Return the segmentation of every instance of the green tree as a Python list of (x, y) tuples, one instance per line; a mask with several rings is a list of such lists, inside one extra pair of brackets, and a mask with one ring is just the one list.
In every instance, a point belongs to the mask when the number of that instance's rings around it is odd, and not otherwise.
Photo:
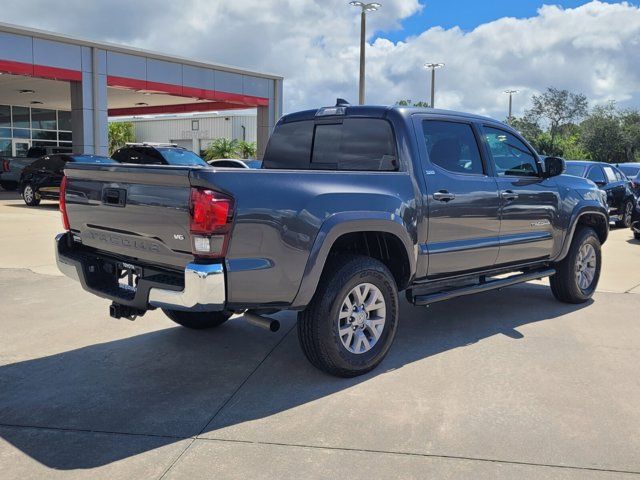
[(413, 102), (409, 99), (404, 99), (396, 102), (396, 105), (399, 106), (412, 107), (416, 107), (429, 108), (429, 106), (428, 102), (423, 101)]
[(528, 114), (538, 118), (544, 118), (549, 124), (550, 144), (551, 154), (555, 154), (555, 142), (562, 126), (578, 121), (588, 114), (588, 102), (586, 96), (581, 94), (572, 93), (566, 90), (560, 90), (554, 87), (548, 87), (546, 91), (539, 95), (533, 95), (531, 100), (533, 105)]
[(205, 160), (224, 159), (232, 158), (238, 155), (239, 142), (235, 139), (231, 140), (226, 138), (217, 138), (205, 149)]
[(255, 158), (257, 149), (256, 148), (256, 143), (254, 142), (239, 141), (237, 151), (243, 159)]
[(621, 134), (625, 152), (626, 160), (631, 162), (640, 160), (640, 112), (636, 110), (629, 110), (621, 112), (620, 116), (621, 126)]
[(113, 154), (117, 149), (125, 145), (126, 143), (135, 142), (135, 132), (133, 122), (110, 122), (108, 125), (108, 141), (109, 155)]
[(612, 102), (606, 105), (596, 106), (589, 117), (581, 123), (580, 141), (593, 160), (613, 163), (625, 161), (626, 155), (624, 142), (619, 113), (616, 109), (615, 104)]
[(511, 121), (504, 123), (508, 123), (516, 130), (530, 143), (538, 150), (538, 139), (543, 132), (536, 118), (526, 113), (523, 117), (511, 117)]

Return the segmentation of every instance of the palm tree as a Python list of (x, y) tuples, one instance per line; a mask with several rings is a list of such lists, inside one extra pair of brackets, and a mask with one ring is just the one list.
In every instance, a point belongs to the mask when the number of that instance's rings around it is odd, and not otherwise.
[(230, 140), (226, 138), (219, 138), (210, 143), (209, 145), (205, 150), (204, 154), (205, 156), (205, 160), (224, 159), (236, 157), (239, 146), (238, 140), (234, 139)]
[(238, 144), (238, 151), (243, 159), (255, 158), (256, 152), (256, 143), (252, 142), (240, 141)]

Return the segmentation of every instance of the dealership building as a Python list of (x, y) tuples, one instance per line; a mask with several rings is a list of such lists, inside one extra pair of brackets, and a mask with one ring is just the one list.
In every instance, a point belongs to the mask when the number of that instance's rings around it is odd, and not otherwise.
[[(181, 144), (191, 140), (191, 148), (202, 145), (202, 133), (195, 133), (208, 122), (220, 123), (220, 131), (230, 131), (230, 137), (256, 141), (258, 154), (261, 158), (270, 133), (282, 112), (282, 77), (275, 75), (151, 52), (118, 45), (88, 41), (59, 34), (0, 23), (0, 155), (24, 155), (30, 146), (71, 146), (75, 152), (107, 154), (107, 126), (110, 118), (201, 112), (219, 112), (212, 115), (179, 120), (189, 122), (179, 126), (182, 137), (167, 140), (182, 140)], [(255, 113), (236, 115), (231, 111), (247, 109)]]
[(233, 139), (252, 143), (257, 141), (256, 115), (255, 111), (248, 110), (226, 111), (199, 113), (184, 115), (166, 115), (146, 117), (110, 117), (109, 122), (118, 122), (123, 121), (132, 123), (134, 127), (135, 138), (136, 142), (161, 143), (172, 143), (198, 153), (206, 148), (210, 143), (219, 138)]

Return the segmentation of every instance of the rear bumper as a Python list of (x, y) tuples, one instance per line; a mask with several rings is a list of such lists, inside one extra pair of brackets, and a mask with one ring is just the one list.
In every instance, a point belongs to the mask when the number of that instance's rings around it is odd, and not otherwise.
[(219, 311), (225, 309), (226, 297), (225, 273), (223, 264), (187, 264), (184, 271), (184, 278), (180, 275), (170, 275), (160, 270), (145, 268), (145, 273), (139, 281), (135, 292), (127, 289), (119, 288), (115, 273), (109, 272), (115, 264), (116, 259), (75, 248), (68, 232), (56, 236), (55, 241), (56, 262), (59, 270), (65, 275), (79, 282), (84, 289), (100, 297), (109, 299), (117, 303), (142, 310), (146, 310), (154, 307), (190, 311)]

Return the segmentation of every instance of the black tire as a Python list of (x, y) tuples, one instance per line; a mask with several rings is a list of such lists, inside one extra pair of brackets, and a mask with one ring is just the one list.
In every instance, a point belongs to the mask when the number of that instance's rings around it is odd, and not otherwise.
[[(576, 230), (567, 256), (560, 262), (555, 265), (556, 273), (550, 279), (551, 290), (554, 296), (561, 302), (576, 304), (583, 303), (589, 300), (595, 291), (599, 279), (601, 268), (601, 245), (596, 233), (593, 229), (579, 226)], [(595, 270), (591, 282), (587, 288), (583, 288), (579, 285), (576, 273), (578, 266), (578, 260), (580, 251), (587, 244), (591, 245), (595, 253)]]
[(224, 323), (232, 316), (232, 312), (225, 311), (215, 312), (194, 312), (166, 309), (161, 310), (173, 321), (184, 327), (198, 330), (218, 327)]
[(624, 203), (622, 211), (622, 219), (616, 222), (616, 226), (622, 228), (630, 228), (632, 221), (634, 206), (633, 201), (629, 199)]
[(634, 239), (636, 240), (640, 240), (640, 233), (634, 232)]
[(31, 184), (27, 182), (24, 186), (22, 190), (22, 197), (24, 201), (27, 206), (38, 206), (41, 200), (37, 192)]
[[(361, 375), (374, 369), (386, 356), (396, 335), (398, 320), (398, 292), (394, 277), (386, 266), (377, 260), (366, 256), (346, 255), (336, 257), (326, 266), (313, 299), (304, 311), (298, 313), (297, 331), (301, 347), (308, 360), (320, 370), (339, 377), (352, 377)], [(382, 295), (384, 302), (385, 321), (378, 339), (372, 345), (369, 350), (361, 353), (353, 353), (344, 345), (339, 334), (340, 321), (339, 317), (342, 310), (343, 303), (352, 290), (358, 286), (366, 283), (375, 286)], [(365, 326), (361, 333), (371, 332)]]
[(3, 181), (5, 182), (0, 182), (0, 187), (7, 191), (14, 191), (18, 188), (18, 184), (17, 182), (7, 181)]

